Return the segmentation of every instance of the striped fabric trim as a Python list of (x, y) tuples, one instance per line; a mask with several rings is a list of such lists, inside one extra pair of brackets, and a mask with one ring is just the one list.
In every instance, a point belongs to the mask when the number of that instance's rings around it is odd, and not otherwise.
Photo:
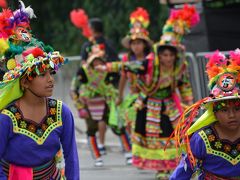
[[(60, 180), (64, 178), (61, 175), (60, 171), (56, 166), (55, 160), (53, 160), (41, 166), (35, 167), (33, 169), (33, 180), (49, 180), (47, 179), (56, 180)], [(9, 176), (9, 172), (10, 164), (4, 160), (3, 159), (0, 161), (0, 165), (2, 165), (4, 174), (8, 177)]]
[(240, 178), (240, 177), (221, 177), (213, 174), (209, 172), (205, 172), (205, 175), (204, 180), (239, 180)]
[(95, 98), (92, 98), (87, 101), (87, 105), (90, 112), (91, 116), (93, 120), (102, 120), (104, 114), (105, 106), (105, 101), (103, 97), (99, 97)]
[(2, 167), (4, 174), (7, 175), (9, 174), (9, 164), (5, 161), (2, 160), (1, 159), (0, 164)]
[(97, 141), (95, 136), (89, 136), (88, 139), (89, 147), (93, 157), (95, 159), (99, 158), (101, 156), (100, 153), (99, 149), (97, 145)]
[(131, 150), (131, 144), (129, 139), (126, 133), (125, 133), (120, 136), (121, 142), (125, 152), (130, 152)]

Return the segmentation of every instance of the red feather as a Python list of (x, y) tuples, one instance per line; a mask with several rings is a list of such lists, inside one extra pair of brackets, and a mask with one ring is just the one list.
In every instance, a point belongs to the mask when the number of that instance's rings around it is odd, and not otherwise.
[(0, 7), (4, 8), (8, 8), (6, 7), (8, 6), (6, 0), (0, 0)]
[(44, 56), (44, 52), (41, 48), (37, 47), (33, 48), (27, 50), (22, 53), (23, 57), (25, 57), (31, 54), (36, 58), (40, 56), (43, 57)]
[(71, 21), (74, 25), (75, 26), (80, 29), (82, 29), (83, 33), (84, 36), (88, 38), (91, 37), (91, 31), (89, 27), (88, 18), (88, 17), (83, 9), (75, 9), (70, 12), (70, 19)]
[(1, 33), (7, 34), (8, 36), (12, 34), (13, 33), (13, 29), (8, 28), (7, 30), (5, 27), (9, 27), (10, 25), (10, 20), (9, 22), (10, 17), (14, 16), (13, 15), (13, 12), (9, 9), (3, 9), (3, 10), (0, 14), (0, 29)]
[(131, 19), (132, 18), (136, 18), (137, 19), (141, 17), (146, 21), (149, 21), (149, 15), (147, 11), (143, 8), (142, 7), (138, 7), (136, 10), (131, 13), (130, 18)]

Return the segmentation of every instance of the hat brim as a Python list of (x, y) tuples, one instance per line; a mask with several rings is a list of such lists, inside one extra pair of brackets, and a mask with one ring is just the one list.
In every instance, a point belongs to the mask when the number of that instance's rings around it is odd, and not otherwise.
[(226, 97), (211, 99), (206, 101), (205, 103), (209, 103), (221, 101), (227, 100), (240, 99), (240, 96), (226, 96)]
[(134, 37), (129, 36), (125, 36), (122, 40), (121, 43), (125, 48), (129, 49), (130, 47), (130, 41), (133, 40), (140, 39), (146, 41), (149, 46), (151, 47), (153, 44), (153, 42), (150, 38), (141, 36), (137, 36), (133, 38)]

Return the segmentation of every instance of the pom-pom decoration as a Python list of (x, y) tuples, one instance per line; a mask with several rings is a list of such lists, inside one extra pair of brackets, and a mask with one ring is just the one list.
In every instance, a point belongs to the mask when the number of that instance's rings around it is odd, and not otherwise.
[(195, 6), (190, 6), (186, 4), (185, 4), (183, 8), (178, 10), (172, 9), (174, 10), (171, 10), (170, 18), (168, 20), (169, 22), (174, 24), (177, 23), (178, 25), (179, 26), (183, 28), (184, 32), (184, 33), (189, 31), (192, 27), (199, 23), (200, 19), (200, 17), (197, 11)]
[(0, 48), (1, 46), (0, 50), (0, 54), (1, 56), (5, 54), (4, 53), (9, 49), (9, 44), (7, 39), (1, 38), (0, 41)]
[(44, 52), (41, 48), (37, 47), (33, 47), (35, 48), (31, 48), (27, 50), (22, 53), (23, 57), (25, 57), (29, 55), (30, 54), (32, 54), (34, 58), (36, 58), (40, 56), (44, 56)]
[(139, 23), (143, 26), (141, 27), (147, 28), (149, 24), (150, 20), (149, 19), (149, 15), (147, 11), (143, 8), (142, 7), (138, 7), (136, 10), (131, 13), (130, 17), (130, 21), (131, 25), (135, 26), (134, 25), (135, 23)]
[(21, 27), (27, 29), (31, 28), (30, 27), (30, 19), (36, 17), (32, 8), (29, 5), (26, 9), (24, 3), (21, 1), (19, 1), (21, 6), (21, 8), (15, 11), (14, 12), (9, 9), (3, 9), (3, 10), (0, 14), (0, 37), (2, 37), (6, 38), (10, 36), (15, 35), (15, 30), (17, 27)]
[(15, 59), (9, 59), (7, 62), (7, 69), (9, 70), (13, 70), (17, 65), (17, 63)]

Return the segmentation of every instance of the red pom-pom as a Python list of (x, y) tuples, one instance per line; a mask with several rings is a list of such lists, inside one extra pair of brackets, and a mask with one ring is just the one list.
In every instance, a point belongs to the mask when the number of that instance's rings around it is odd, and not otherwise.
[(29, 55), (30, 54), (31, 54), (36, 58), (40, 56), (44, 57), (42, 56), (44, 56), (44, 52), (41, 48), (35, 47), (36, 48), (32, 48), (27, 50), (22, 53), (23, 57), (25, 57)]
[(149, 15), (147, 11), (143, 8), (142, 7), (138, 7), (136, 10), (131, 13), (130, 18), (130, 19), (134, 18), (139, 19), (140, 17), (144, 19), (142, 20), (149, 21)]
[(99, 44), (99, 48), (102, 50), (106, 49), (105, 48), (105, 44)]

